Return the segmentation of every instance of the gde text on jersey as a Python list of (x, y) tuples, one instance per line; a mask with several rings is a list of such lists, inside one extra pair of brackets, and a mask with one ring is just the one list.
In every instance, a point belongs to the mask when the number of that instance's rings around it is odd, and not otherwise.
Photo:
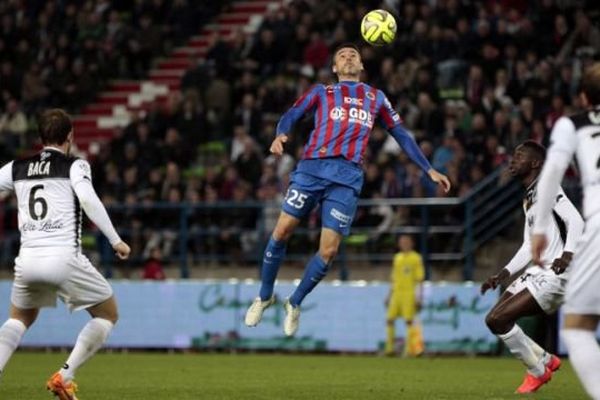
[(361, 109), (352, 107), (347, 110), (342, 107), (335, 107), (330, 111), (329, 116), (333, 121), (339, 120), (341, 121), (348, 120), (349, 123), (357, 123), (361, 125), (366, 126), (370, 128), (373, 126), (373, 119), (372, 114), (368, 111)]
[(30, 163), (29, 163), (27, 176), (30, 177), (30, 176), (43, 175), (49, 175), (50, 173), (50, 168), (51, 162), (49, 161), (35, 161)]

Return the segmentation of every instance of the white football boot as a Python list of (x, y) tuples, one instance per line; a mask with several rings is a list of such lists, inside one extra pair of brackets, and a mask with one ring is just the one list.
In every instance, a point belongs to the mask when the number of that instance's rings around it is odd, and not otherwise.
[(286, 315), (284, 321), (284, 333), (288, 336), (293, 336), (298, 329), (299, 325), (300, 307), (296, 307), (292, 306), (288, 298), (284, 304), (284, 308), (286, 312)]
[(268, 300), (262, 301), (260, 297), (256, 297), (253, 302), (248, 309), (245, 316), (245, 324), (250, 327), (256, 326), (261, 320), (264, 311), (270, 306), (275, 303), (275, 299), (274, 295)]

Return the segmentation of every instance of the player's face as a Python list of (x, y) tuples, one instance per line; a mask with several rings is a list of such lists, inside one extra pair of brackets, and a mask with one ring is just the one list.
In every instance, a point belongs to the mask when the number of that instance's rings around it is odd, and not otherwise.
[(515, 150), (509, 164), (509, 171), (513, 177), (521, 177), (527, 175), (533, 168), (536, 161), (528, 150), (524, 146), (520, 145)]
[(398, 244), (401, 251), (406, 252), (411, 251), (413, 248), (413, 244), (412, 240), (410, 236), (401, 236), (398, 240)]
[(339, 75), (350, 76), (358, 76), (362, 70), (363, 66), (361, 61), (360, 54), (353, 48), (349, 47), (347, 48), (343, 48), (336, 53), (334, 59), (334, 73)]

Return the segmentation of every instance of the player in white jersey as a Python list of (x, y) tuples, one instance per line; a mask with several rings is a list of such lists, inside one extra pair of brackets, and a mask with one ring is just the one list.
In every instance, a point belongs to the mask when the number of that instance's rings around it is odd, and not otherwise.
[(15, 273), (11, 296), (10, 317), (0, 328), (0, 373), (18, 346), (27, 328), (34, 323), (41, 307), (54, 307), (57, 295), (71, 310), (86, 310), (93, 317), (83, 328), (72, 351), (63, 367), (48, 380), (47, 388), (61, 400), (76, 400), (76, 386), (73, 380), (76, 370), (103, 346), (118, 317), (116, 303), (110, 285), (81, 252), (81, 208), (109, 240), (118, 257), (126, 260), (131, 250), (121, 239), (115, 230), (105, 209), (92, 187), (90, 166), (87, 161), (68, 156), (73, 138), (71, 118), (63, 110), (55, 109), (44, 112), (40, 121), (40, 135), (44, 147), (41, 152), (29, 158), (13, 161), (0, 168), (0, 191), (15, 191), (18, 202), (18, 222), (21, 235), (21, 244), (19, 254), (15, 261)]
[(486, 323), (491, 331), (500, 338), (511, 352), (528, 367), (523, 383), (517, 389), (517, 393), (530, 393), (535, 391), (551, 379), (553, 372), (559, 369), (561, 363), (559, 358), (547, 352), (523, 332), (516, 322), (520, 317), (555, 312), (562, 303), (570, 264), (576, 245), (582, 234), (584, 221), (575, 207), (561, 189), (552, 204), (553, 219), (546, 227), (545, 231), (550, 240), (550, 245), (546, 250), (544, 255), (545, 263), (541, 266), (530, 266), (532, 259), (530, 249), (530, 231), (535, 220), (538, 209), (536, 198), (536, 185), (545, 157), (545, 148), (536, 142), (526, 141), (515, 149), (509, 168), (511, 175), (519, 179), (526, 188), (526, 194), (523, 204), (525, 215), (524, 238), (522, 245), (507, 265), (497, 274), (490, 277), (481, 287), (482, 294), (527, 268), (507, 289), (486, 317)]
[(600, 400), (600, 349), (594, 335), (600, 319), (600, 63), (596, 63), (585, 71), (581, 84), (580, 101), (587, 110), (570, 117), (561, 117), (556, 123), (552, 132), (548, 158), (541, 174), (538, 186), (538, 218), (534, 225), (532, 241), (532, 254), (535, 262), (541, 264), (546, 261), (544, 250), (547, 246), (548, 240), (545, 229), (551, 218), (552, 199), (556, 196), (560, 182), (571, 160), (575, 154), (580, 171), (584, 194), (583, 213), (586, 221), (585, 232), (578, 246), (573, 262), (572, 272), (566, 290), (564, 310), (565, 314), (562, 337), (569, 351), (569, 357), (588, 394), (595, 400)]

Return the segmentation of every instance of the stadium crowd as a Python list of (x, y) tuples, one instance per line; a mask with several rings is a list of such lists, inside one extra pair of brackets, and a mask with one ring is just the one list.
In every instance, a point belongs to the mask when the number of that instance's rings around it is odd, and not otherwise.
[(197, 28), (218, 13), (227, 2), (209, 2), (205, 4), (186, 0), (121, 1), (113, 2), (106, 0), (74, 1), (48, 1), (0, 0), (0, 129), (4, 153), (2, 159), (10, 158), (15, 152), (32, 143), (27, 136), (28, 131), (35, 133), (35, 115), (39, 110), (50, 107), (61, 107), (75, 113), (84, 105), (92, 100), (97, 92), (103, 88), (110, 79), (139, 79), (146, 75), (154, 58), (164, 54), (191, 35), (197, 33)]
[[(482, 1), (440, 0), (434, 2), (295, 0), (266, 15), (256, 34), (249, 35), (238, 29), (228, 36), (212, 35), (205, 59), (198, 59), (183, 77), (181, 92), (172, 93), (166, 107), (155, 105), (136, 116), (128, 127), (116, 130), (114, 139), (100, 150), (92, 161), (95, 184), (107, 204), (117, 203), (150, 205), (156, 202), (210, 204), (219, 201), (279, 200), (313, 121), (303, 120), (293, 131), (286, 155), (280, 159), (267, 155), (278, 117), (312, 84), (334, 82), (330, 66), (332, 48), (347, 40), (360, 44), (364, 67), (364, 80), (385, 91), (434, 167), (448, 175), (454, 186), (449, 196), (462, 196), (503, 162), (516, 144), (528, 138), (544, 143), (556, 118), (578, 107), (577, 90), (582, 68), (600, 55), (600, 32), (593, 1)], [(185, 1), (137, 1), (131, 15), (106, 0), (78, 2), (27, 2), (0, 0), (1, 31), (0, 132), (6, 150), (21, 147), (28, 120), (41, 106), (63, 106), (75, 111), (108, 79), (116, 77), (142, 77), (151, 64), (151, 59), (197, 30), (197, 20), (190, 17), (202, 12), (205, 19), (216, 12)], [(363, 198), (427, 197), (443, 195), (379, 127), (372, 134), (364, 161), (365, 175)], [(239, 232), (256, 226), (257, 212), (234, 208), (222, 213), (208, 212), (191, 217), (192, 229), (218, 230), (221, 241), (198, 240), (191, 246), (202, 253), (234, 241), (244, 248)], [(398, 33), (392, 46), (380, 49), (362, 44), (360, 38), (360, 18), (370, 9), (385, 6), (397, 15)], [(159, 217), (149, 218), (142, 211), (132, 211), (130, 231), (139, 233), (138, 247), (159, 242), (172, 246), (178, 219), (166, 208)], [(364, 212), (357, 215), (357, 225), (387, 219)], [(142, 240), (141, 225), (159, 233), (150, 241)], [(399, 224), (406, 219), (405, 210), (398, 209), (395, 216)], [(269, 231), (274, 216), (266, 219), (265, 231)]]

